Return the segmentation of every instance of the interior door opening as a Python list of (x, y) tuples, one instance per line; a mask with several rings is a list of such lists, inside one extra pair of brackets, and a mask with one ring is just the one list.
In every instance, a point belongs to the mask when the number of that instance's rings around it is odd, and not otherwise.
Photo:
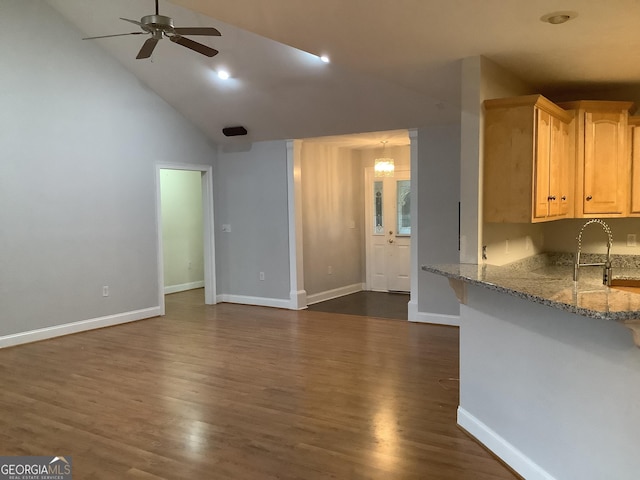
[[(163, 166), (157, 168), (158, 242), (158, 284), (161, 309), (164, 315), (164, 295), (174, 293), (204, 288), (204, 301), (208, 304), (215, 304), (214, 252), (212, 228), (213, 222), (212, 214), (213, 210), (211, 172), (211, 167)], [(186, 298), (198, 298), (192, 295)]]

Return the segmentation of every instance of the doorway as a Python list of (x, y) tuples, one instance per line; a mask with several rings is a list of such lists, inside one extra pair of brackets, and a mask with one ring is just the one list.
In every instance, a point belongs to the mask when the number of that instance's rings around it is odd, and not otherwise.
[[(156, 183), (157, 197), (156, 202), (158, 233), (158, 291), (161, 314), (165, 314), (165, 294), (195, 288), (204, 287), (204, 300), (206, 304), (216, 304), (215, 277), (215, 253), (213, 227), (213, 202), (212, 167), (206, 166), (171, 164), (158, 164), (156, 168)], [(167, 177), (170, 173), (179, 174), (172, 176), (178, 179), (178, 184), (191, 181), (200, 182), (200, 192), (190, 192), (191, 201), (200, 201), (200, 207), (192, 220), (178, 219), (182, 223), (173, 229), (190, 228), (184, 225), (195, 224), (201, 238), (193, 240), (180, 235), (176, 238), (167, 238), (166, 243), (162, 232), (172, 234), (171, 229), (164, 228), (166, 222), (172, 222), (171, 217), (193, 216), (187, 211), (175, 211), (176, 205), (171, 206), (171, 201), (163, 190), (163, 176)], [(170, 279), (169, 286), (165, 286), (165, 277)], [(170, 184), (165, 183), (166, 190)], [(163, 192), (165, 197), (163, 207)]]
[(366, 277), (367, 290), (379, 292), (411, 292), (411, 235), (410, 170), (396, 170), (392, 176), (384, 177), (375, 177), (373, 167), (366, 167), (365, 172), (365, 199)]
[[(306, 306), (313, 310), (338, 312), (337, 308), (349, 314), (358, 305), (363, 315), (370, 311), (381, 312), (380, 305), (399, 303), (401, 311), (387, 318), (408, 319), (407, 305), (412, 300), (409, 295), (414, 277), (412, 264), (411, 219), (414, 214), (410, 191), (413, 187), (410, 180), (413, 158), (416, 154), (409, 130), (392, 131), (300, 140), (290, 148), (290, 186), (295, 206), (294, 213), (300, 217), (292, 217), (291, 244), (296, 246), (297, 256), (290, 263), (301, 269), (296, 277), (291, 277), (292, 290), (306, 292)], [(376, 158), (388, 151), (389, 158), (394, 158), (396, 173), (385, 188), (392, 203), (386, 216), (394, 226), (392, 237), (381, 235), (383, 243), (392, 238), (393, 257), (399, 262), (384, 262), (390, 267), (398, 265), (388, 276), (398, 281), (379, 288), (372, 288), (372, 283), (367, 277), (367, 237), (373, 226), (371, 200), (373, 193), (367, 190), (372, 183), (365, 178), (369, 168), (371, 181)], [(396, 210), (396, 191), (399, 185), (401, 202), (400, 218)], [(392, 144), (381, 147), (381, 138)]]

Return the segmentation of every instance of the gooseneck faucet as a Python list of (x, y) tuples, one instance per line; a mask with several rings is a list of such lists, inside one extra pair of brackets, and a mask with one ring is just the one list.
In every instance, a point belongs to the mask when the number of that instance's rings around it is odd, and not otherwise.
[[(612, 268), (610, 258), (610, 252), (613, 241), (612, 233), (610, 228), (602, 219), (593, 219), (586, 222), (582, 227), (577, 238), (578, 242), (577, 252), (574, 267), (574, 274), (573, 278), (574, 282), (578, 281), (579, 268), (586, 266), (603, 266), (603, 284), (607, 285), (611, 285)], [(607, 242), (607, 248), (606, 259), (604, 263), (580, 263), (581, 250), (582, 244), (582, 234), (586, 227), (591, 224), (597, 224), (601, 225), (608, 237)]]

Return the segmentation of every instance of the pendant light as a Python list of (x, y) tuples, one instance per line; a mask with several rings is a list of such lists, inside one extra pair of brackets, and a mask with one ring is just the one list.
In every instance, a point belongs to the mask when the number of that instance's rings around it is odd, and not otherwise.
[(385, 155), (386, 151), (387, 140), (380, 141), (383, 145), (381, 158), (376, 158), (374, 161), (374, 177), (394, 177), (394, 159), (390, 158)]

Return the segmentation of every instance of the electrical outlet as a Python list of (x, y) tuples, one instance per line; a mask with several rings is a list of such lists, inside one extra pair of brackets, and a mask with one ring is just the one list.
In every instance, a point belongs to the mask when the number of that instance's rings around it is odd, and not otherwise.
[(332, 266), (328, 266), (327, 268), (327, 272), (330, 276), (332, 273)]
[(627, 246), (630, 247), (637, 247), (636, 234), (628, 234), (627, 237)]
[(263, 272), (259, 272), (259, 279), (260, 281), (264, 281), (265, 279), (265, 273)]
[(525, 250), (528, 251), (532, 251), (534, 248), (533, 242), (531, 238), (532, 237), (527, 236), (525, 240)]
[(231, 232), (231, 228), (230, 224), (222, 224), (222, 232), (229, 233)]
[(102, 296), (104, 297), (108, 297), (109, 295), (109, 286), (103, 286), (102, 292)]

